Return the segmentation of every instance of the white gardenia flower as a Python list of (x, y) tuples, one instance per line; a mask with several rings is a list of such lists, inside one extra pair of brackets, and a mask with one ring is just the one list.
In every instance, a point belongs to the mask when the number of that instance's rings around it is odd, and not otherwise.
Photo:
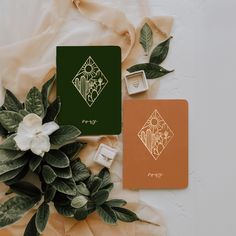
[(26, 115), (23, 120), (19, 125), (17, 130), (17, 134), (14, 138), (15, 141), (17, 145), (20, 150), (25, 151), (30, 150), (37, 155), (43, 156), (46, 151), (47, 153), (50, 149), (50, 142), (49, 135), (59, 129), (59, 127), (54, 121), (43, 124), (42, 123), (42, 118), (37, 115), (33, 113), (29, 113), (31, 114)]

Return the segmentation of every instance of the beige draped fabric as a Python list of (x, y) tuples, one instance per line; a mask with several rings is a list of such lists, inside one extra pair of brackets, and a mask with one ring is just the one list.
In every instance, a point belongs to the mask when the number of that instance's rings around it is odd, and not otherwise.
[[(72, 2), (68, 0), (54, 0), (50, 1), (39, 1), (35, 4), (35, 13), (39, 15), (36, 21), (28, 23), (30, 29), (26, 36), (17, 40), (9, 39), (10, 44), (4, 43), (4, 38), (0, 44), (0, 104), (3, 104), (4, 94), (4, 88), (10, 89), (13, 92), (23, 101), (28, 90), (33, 86), (41, 87), (42, 83), (49, 79), (55, 71), (55, 50), (57, 45), (119, 45), (122, 50), (122, 69), (124, 74), (127, 68), (132, 65), (141, 62), (148, 61), (139, 42), (139, 31), (144, 22), (148, 22), (152, 28), (154, 35), (154, 45), (167, 38), (170, 34), (173, 22), (171, 17), (166, 17), (144, 18), (137, 29), (130, 23), (124, 13), (118, 10), (101, 5), (97, 1), (75, 0)], [(119, 153), (111, 169), (112, 176), (115, 186), (111, 197), (118, 198), (123, 198), (129, 202), (128, 207), (136, 212), (143, 222), (127, 223), (119, 223), (115, 226), (106, 225), (96, 214), (93, 214), (84, 221), (79, 222), (59, 215), (51, 205), (51, 215), (46, 229), (43, 235), (58, 236), (56, 235), (75, 236), (79, 235), (88, 236), (166, 236), (166, 228), (158, 211), (140, 201), (138, 192), (126, 190), (122, 189), (122, 135), (118, 136), (81, 137), (81, 140), (86, 141), (88, 144), (85, 149), (81, 152), (80, 156), (84, 162), (95, 172), (99, 171), (100, 167), (92, 161), (93, 156), (100, 143), (104, 143), (118, 149)], [(9, 236), (23, 235), (24, 229), (27, 223), (35, 210), (35, 208), (15, 224), (0, 230), (0, 235)], [(147, 97), (152, 98), (152, 94), (158, 92), (158, 81), (152, 81), (148, 92), (137, 96), (129, 97), (123, 82), (123, 99), (136, 99), (142, 97)], [(3, 194), (6, 186), (1, 185), (1, 199), (7, 198)], [(36, 7), (41, 7), (39, 12), (36, 11)]]

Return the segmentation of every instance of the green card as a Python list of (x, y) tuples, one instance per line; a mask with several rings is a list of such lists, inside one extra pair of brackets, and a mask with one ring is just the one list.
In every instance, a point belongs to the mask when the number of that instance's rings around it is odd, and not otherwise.
[(82, 131), (82, 135), (108, 135), (119, 134), (121, 131), (121, 49), (116, 46), (59, 46), (57, 49), (57, 92), (61, 99), (62, 107), (59, 118), (60, 124), (69, 124), (77, 126)]

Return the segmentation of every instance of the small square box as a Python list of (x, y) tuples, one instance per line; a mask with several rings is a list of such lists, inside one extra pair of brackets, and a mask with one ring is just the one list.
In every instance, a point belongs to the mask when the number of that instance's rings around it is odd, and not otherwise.
[(128, 74), (125, 76), (125, 80), (127, 88), (129, 95), (140, 93), (148, 90), (148, 84), (145, 73), (143, 70), (139, 70), (141, 71), (138, 71)]
[(100, 145), (95, 155), (94, 160), (95, 162), (108, 168), (110, 168), (115, 157), (117, 153), (117, 150), (108, 146), (104, 144), (100, 144)]

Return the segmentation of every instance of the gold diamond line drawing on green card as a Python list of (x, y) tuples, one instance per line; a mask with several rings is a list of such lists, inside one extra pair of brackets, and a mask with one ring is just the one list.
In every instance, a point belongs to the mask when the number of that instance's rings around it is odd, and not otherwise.
[(170, 142), (174, 135), (174, 133), (160, 114), (157, 109), (155, 109), (138, 133), (139, 138), (153, 157), (156, 161), (160, 156), (161, 154), (167, 146), (169, 142)]
[(86, 102), (87, 103), (89, 107), (91, 107), (97, 99), (101, 93), (102, 91), (108, 83), (107, 79), (101, 70), (97, 65), (91, 56), (89, 56), (78, 72), (75, 76), (72, 81), (75, 87)]

